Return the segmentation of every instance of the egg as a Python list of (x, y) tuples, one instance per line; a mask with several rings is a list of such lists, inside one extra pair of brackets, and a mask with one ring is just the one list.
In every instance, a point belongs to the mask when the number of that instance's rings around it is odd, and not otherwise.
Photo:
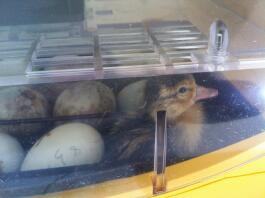
[(121, 90), (118, 95), (117, 99), (119, 111), (124, 112), (135, 112), (144, 107), (145, 99), (145, 92), (146, 84), (147, 80), (142, 80), (135, 82), (128, 85)]
[(64, 90), (59, 96), (56, 101), (54, 109), (54, 116), (68, 116), (77, 115), (92, 114), (108, 112), (114, 111), (116, 107), (115, 97), (111, 89), (102, 83), (95, 81), (88, 81), (84, 82), (78, 83)]
[[(49, 113), (49, 107), (47, 101), (43, 95), (36, 91), (32, 89), (25, 87), (9, 87), (0, 90), (0, 119), (5, 120), (21, 119), (36, 118), (40, 118), (47, 117)], [(42, 129), (43, 125), (40, 123), (21, 123), (23, 124), (1, 125), (0, 128), (1, 130), (14, 135), (29, 134), (35, 133)]]
[(60, 83), (50, 83), (44, 84), (30, 85), (31, 88), (37, 91), (46, 97), (48, 101), (51, 105), (55, 105), (54, 104), (59, 95), (67, 88), (75, 84), (75, 82), (62, 82)]
[(68, 123), (55, 128), (40, 139), (35, 144), (28, 152), (21, 167), (21, 171), (35, 170), (52, 168), (61, 167), (74, 166), (88, 164), (92, 164), (100, 162), (103, 156), (104, 152), (104, 143), (102, 138), (100, 134), (97, 130), (90, 126), (85, 124), (79, 123)]
[(6, 173), (13, 172), (19, 170), (19, 168), (24, 157), (24, 153), (23, 149), (18, 141), (13, 137), (5, 133), (1, 132), (0, 135), (0, 173)]

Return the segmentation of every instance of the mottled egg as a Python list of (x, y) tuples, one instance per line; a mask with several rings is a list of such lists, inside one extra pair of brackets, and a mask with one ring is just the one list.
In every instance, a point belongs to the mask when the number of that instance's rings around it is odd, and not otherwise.
[(30, 85), (31, 88), (37, 91), (42, 94), (46, 97), (48, 102), (53, 106), (57, 98), (62, 92), (63, 91), (67, 88), (74, 85), (77, 82), (61, 82), (59, 83), (50, 83), (44, 84)]
[[(21, 119), (40, 118), (47, 117), (49, 114), (49, 106), (44, 96), (38, 92), (32, 89), (25, 87), (9, 87), (0, 90), (0, 119), (5, 120)], [(37, 132), (44, 126), (40, 123), (24, 123), (20, 124), (0, 125), (1, 130), (11, 134), (17, 135), (26, 134), (31, 134)]]
[(89, 81), (85, 82), (78, 83), (64, 90), (59, 96), (56, 101), (54, 109), (54, 116), (65, 116), (78, 115), (91, 114), (109, 112), (114, 111), (116, 107), (115, 97), (111, 89), (102, 83), (94, 81)]
[(97, 130), (90, 126), (85, 124), (79, 123), (69, 123), (57, 127), (48, 133), (35, 143), (35, 145), (29, 150), (21, 167), (21, 171), (31, 170), (35, 170), (52, 168), (61, 167), (82, 165), (87, 164), (92, 164), (100, 162), (103, 156), (104, 152), (104, 143), (102, 138), (100, 134)]
[(5, 133), (0, 132), (0, 173), (4, 173), (13, 172), (18, 170), (24, 157), (24, 153), (23, 149), (18, 141), (13, 137)]
[(119, 93), (117, 99), (119, 111), (124, 112), (135, 112), (143, 108), (144, 106), (145, 100), (145, 96), (146, 80), (142, 80), (130, 84), (123, 88)]

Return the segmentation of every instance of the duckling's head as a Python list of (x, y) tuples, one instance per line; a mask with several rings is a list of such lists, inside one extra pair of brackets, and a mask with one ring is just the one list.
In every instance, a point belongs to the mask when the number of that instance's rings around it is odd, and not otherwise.
[(218, 91), (214, 89), (205, 88), (197, 85), (193, 76), (191, 75), (181, 75), (177, 76), (169, 76), (155, 77), (151, 79), (147, 82), (146, 91), (146, 99), (147, 109), (151, 117), (155, 118), (155, 112), (163, 110), (167, 111), (167, 117), (173, 119), (179, 116), (187, 110), (199, 100), (210, 98), (218, 95)]

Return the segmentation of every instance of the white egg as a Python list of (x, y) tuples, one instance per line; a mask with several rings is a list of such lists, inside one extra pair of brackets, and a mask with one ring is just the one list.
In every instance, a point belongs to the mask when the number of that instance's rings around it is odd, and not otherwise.
[(18, 170), (24, 157), (24, 152), (20, 144), (16, 139), (9, 135), (4, 133), (0, 133), (0, 174), (1, 172), (4, 173), (13, 172)]
[(100, 134), (92, 127), (88, 125), (79, 123), (71, 123), (69, 124), (65, 124), (55, 128), (36, 142), (34, 146), (30, 149), (25, 158), (21, 168), (22, 171), (31, 170), (35, 170), (52, 168), (61, 167), (81, 165), (88, 164), (92, 164), (100, 162), (103, 156), (104, 152), (104, 143), (102, 138)]
[(121, 90), (118, 95), (118, 100), (117, 98), (118, 103), (119, 111), (124, 112), (135, 112), (144, 107), (145, 100), (145, 96), (146, 80), (142, 80), (130, 84)]
[(73, 86), (64, 90), (57, 99), (55, 104), (54, 111), (54, 115), (57, 116), (82, 115), (87, 114), (101, 113), (108, 112), (115, 110), (116, 106), (115, 96), (110, 88), (100, 82), (92, 81), (86, 81), (88, 82), (83, 82), (76, 84)]
[[(40, 118), (47, 117), (49, 113), (49, 109), (47, 101), (42, 94), (29, 88), (25, 87), (9, 87), (0, 90), (0, 119), (8, 120), (17, 119), (36, 118)], [(23, 123), (18, 125), (12, 125), (0, 126), (1, 130), (15, 135), (24, 134), (30, 134), (36, 132), (41, 129), (43, 125), (38, 123), (36, 124), (27, 124)]]

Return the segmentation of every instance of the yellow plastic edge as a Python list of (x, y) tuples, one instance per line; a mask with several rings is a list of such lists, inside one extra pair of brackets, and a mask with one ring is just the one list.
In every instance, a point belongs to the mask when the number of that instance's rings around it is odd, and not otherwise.
[[(227, 177), (231, 174), (241, 175), (242, 174), (253, 174), (265, 171), (265, 164), (264, 160), (265, 152), (265, 133), (262, 133), (251, 138), (211, 153), (168, 167), (166, 172), (168, 180), (167, 187), (168, 193), (156, 197), (169, 197), (176, 196), (181, 193), (184, 193), (187, 189), (198, 188), (198, 186), (213, 182), (225, 177)], [(49, 195), (43, 197), (56, 198), (73, 198), (77, 197), (80, 198), (95, 197), (99, 198), (103, 197), (120, 198), (152, 197), (152, 173), (149, 173), (127, 178), (114, 180), (82, 188)], [(240, 170), (248, 165), (261, 160), (262, 159), (263, 167), (259, 163), (251, 169), (247, 169), (242, 172), (233, 172), (239, 170)]]

